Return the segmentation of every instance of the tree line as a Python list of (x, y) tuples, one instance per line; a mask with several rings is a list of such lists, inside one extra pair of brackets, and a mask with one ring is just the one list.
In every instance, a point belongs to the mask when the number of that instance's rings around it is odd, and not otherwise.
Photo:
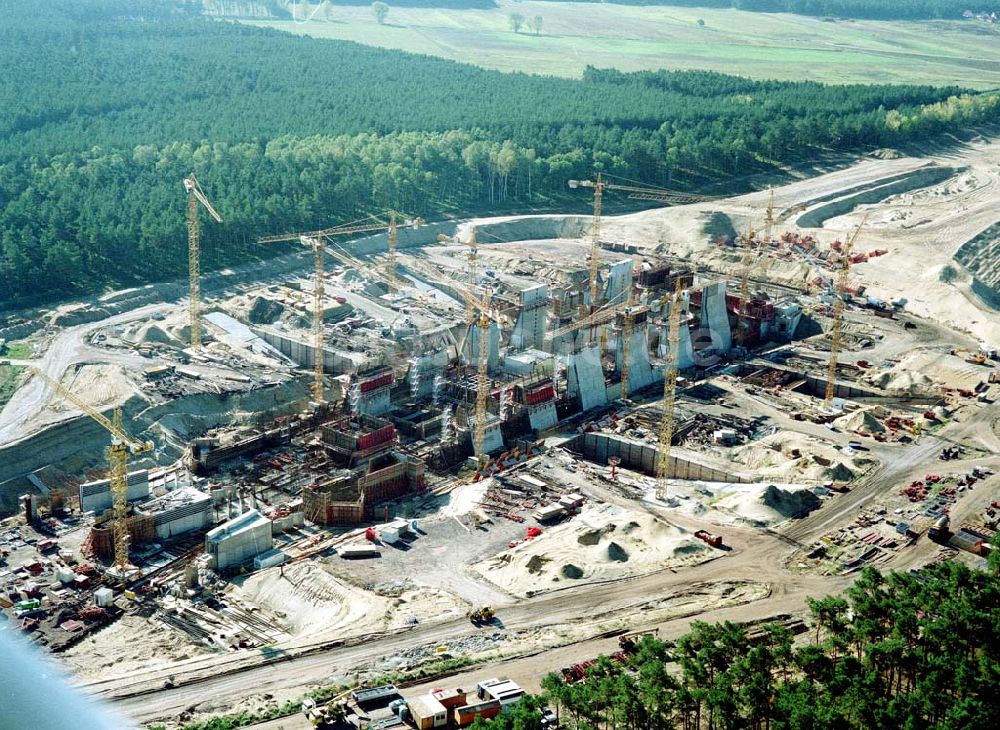
[(607, 2), (624, 5), (729, 8), (752, 12), (785, 13), (824, 17), (888, 20), (922, 20), (941, 19), (960, 20), (966, 10), (989, 13), (1000, 12), (1000, 0), (876, 0), (554, 0), (573, 2)]
[(535, 730), (541, 727), (542, 706), (558, 710), (562, 726), (571, 730), (665, 730), (669, 728), (722, 730), (877, 729), (951, 730), (992, 727), (1000, 713), (1000, 582), (995, 564), (987, 570), (971, 569), (961, 562), (942, 562), (917, 572), (882, 574), (868, 567), (843, 597), (833, 596), (807, 601), (814, 628), (805, 642), (795, 642), (788, 628), (774, 622), (750, 633), (743, 625), (697, 623), (675, 644), (645, 636), (624, 664), (602, 656), (588, 669), (585, 680), (569, 685), (560, 674), (551, 674), (542, 681), (543, 693), (528, 700), (512, 714), (474, 723), (471, 730)]
[(621, 72), (589, 68), (580, 80), (500, 73), (439, 59), (335, 41), (319, 40), (200, 17), (189, 4), (114, 0), (55, 0), (42, 4), (11, 0), (0, 35), (0, 211), (0, 305), (26, 304), (183, 275), (186, 258), (182, 177), (194, 173), (224, 218), (225, 225), (205, 227), (205, 267), (230, 265), (273, 253), (252, 243), (261, 234), (318, 228), (362, 217), (391, 207), (427, 218), (515, 206), (586, 205), (586, 200), (566, 190), (566, 179), (604, 173), (674, 188), (720, 193), (743, 189), (744, 177), (829, 150), (855, 151), (899, 144), (998, 117), (998, 95), (927, 86), (844, 86), (751, 80), (705, 72)]

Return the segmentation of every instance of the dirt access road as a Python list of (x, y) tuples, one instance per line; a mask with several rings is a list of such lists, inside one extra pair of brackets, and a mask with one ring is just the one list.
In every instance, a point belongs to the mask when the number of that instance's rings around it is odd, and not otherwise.
[[(328, 681), (331, 674), (342, 673), (413, 646), (447, 643), (470, 633), (471, 626), (465, 618), (422, 626), (351, 645), (340, 642), (332, 646), (290, 650), (266, 663), (257, 651), (205, 659), (174, 667), (93, 683), (84, 689), (112, 701), (135, 720), (144, 722), (172, 717), (206, 700), (233, 699)], [(792, 575), (781, 569), (782, 557), (790, 548), (778, 536), (747, 529), (726, 530), (731, 554), (692, 570), (665, 571), (609, 583), (587, 585), (542, 595), (502, 609), (503, 624), (512, 631), (570, 624), (604, 616), (628, 617), (631, 624), (641, 625), (643, 612), (663, 597), (680, 594), (697, 584), (752, 580), (769, 585), (770, 595), (755, 602), (700, 614), (699, 618), (741, 620), (801, 609), (805, 597), (839, 591), (850, 582), (850, 578)], [(682, 633), (691, 617), (667, 621), (662, 628), (669, 634)], [(169, 675), (177, 687), (164, 688), (163, 683)], [(552, 667), (544, 652), (536, 661)]]
[[(668, 638), (682, 634), (694, 619), (743, 621), (785, 613), (801, 613), (806, 597), (841, 592), (854, 580), (852, 576), (826, 576), (791, 573), (782, 568), (790, 554), (847, 518), (858, 507), (897, 487), (909, 474), (936, 468), (938, 453), (945, 444), (971, 439), (982, 445), (1000, 446), (993, 424), (997, 417), (994, 409), (979, 409), (912, 446), (893, 447), (879, 454), (884, 463), (861, 481), (850, 493), (834, 499), (821, 510), (789, 526), (783, 533), (735, 527), (726, 528), (725, 537), (733, 551), (717, 560), (678, 572), (664, 571), (608, 583), (586, 585), (540, 595), (501, 609), (504, 626), (512, 632), (587, 621), (610, 615), (622, 617), (634, 628), (651, 627), (643, 614), (661, 598), (684, 593), (695, 585), (751, 580), (769, 585), (769, 596), (753, 602), (670, 619), (654, 625)], [(110, 701), (137, 721), (146, 722), (173, 717), (208, 700), (214, 703), (320, 683), (411, 647), (449, 643), (470, 633), (470, 626), (465, 619), (423, 625), (382, 636), (309, 645), (291, 646), (268, 659), (255, 651), (189, 661), (180, 665), (87, 684), (84, 689)], [(608, 649), (609, 641), (593, 636), (560, 648), (542, 648), (530, 658), (502, 663), (528, 684), (571, 659), (582, 659)], [(974, 461), (1000, 467), (1000, 456)], [(684, 518), (686, 528), (700, 527), (696, 519)], [(174, 687), (164, 688), (166, 677), (173, 676)], [(951, 467), (963, 468), (964, 462), (950, 462)], [(539, 668), (523, 675), (527, 666)], [(493, 664), (488, 671), (501, 671)]]
[[(55, 336), (41, 358), (21, 363), (41, 370), (51, 379), (58, 382), (70, 365), (86, 362), (94, 362), (129, 365), (140, 364), (148, 366), (152, 361), (137, 354), (96, 349), (86, 344), (85, 340), (88, 334), (98, 329), (146, 318), (158, 312), (166, 311), (171, 306), (166, 304), (153, 304), (94, 322), (68, 328)], [(16, 392), (0, 413), (0, 444), (6, 445), (31, 435), (36, 429), (47, 404), (53, 395), (53, 387), (40, 378), (34, 376)], [(65, 417), (75, 417), (75, 412), (69, 410)]]

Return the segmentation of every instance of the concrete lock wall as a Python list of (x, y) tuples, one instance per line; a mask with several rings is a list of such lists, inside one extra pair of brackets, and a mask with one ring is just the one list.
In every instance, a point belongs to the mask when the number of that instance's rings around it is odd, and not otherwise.
[[(99, 514), (113, 506), (113, 499), (110, 489), (110, 483), (108, 479), (104, 479), (82, 484), (79, 488), (81, 511), (85, 512), (92, 511)], [(127, 474), (127, 494), (126, 498), (129, 502), (149, 496), (148, 470), (143, 469)]]
[[(312, 367), (314, 360), (314, 347), (309, 342), (269, 328), (260, 327), (255, 329), (265, 342), (276, 348), (280, 352), (303, 367)], [(324, 360), (324, 372), (336, 375), (351, 373), (357, 369), (359, 363), (352, 359), (341, 355), (328, 349), (324, 348), (323, 356)]]
[(357, 401), (357, 412), (367, 415), (376, 416), (382, 415), (390, 409), (391, 403), (390, 401), (391, 391), (390, 387), (384, 387), (368, 393), (360, 394)]
[(201, 529), (210, 525), (212, 521), (211, 501), (206, 501), (200, 510), (191, 514), (180, 516), (165, 522), (156, 524), (155, 530), (158, 538), (163, 540), (192, 531)]
[(409, 376), (409, 383), (411, 394), (415, 397), (423, 397), (432, 396), (434, 389), (434, 382), (436, 377), (443, 375), (449, 360), (449, 353), (445, 350), (438, 350), (432, 353), (418, 356), (412, 361)]
[(604, 292), (605, 300), (609, 302), (620, 303), (625, 303), (626, 299), (625, 291), (632, 286), (633, 271), (634, 265), (633, 260), (629, 258), (611, 264), (606, 285)]
[(544, 339), (548, 309), (548, 287), (546, 283), (520, 291), (520, 304), (521, 308), (511, 338), (511, 346), (515, 349), (541, 348), (544, 344)]
[(599, 348), (594, 345), (569, 357), (567, 369), (568, 389), (569, 394), (580, 398), (582, 410), (587, 411), (607, 404), (608, 400), (603, 371), (600, 360)]
[(206, 544), (207, 551), (215, 558), (216, 569), (223, 570), (242, 563), (259, 554), (273, 548), (272, 523), (268, 520), (228, 536), (215, 543)]
[[(629, 357), (629, 377), (628, 390), (630, 394), (648, 386), (654, 382), (662, 379), (662, 370), (654, 371), (650, 363), (645, 325), (641, 325), (634, 328), (631, 338)], [(624, 348), (619, 336), (615, 355), (616, 365), (621, 373)]]
[[(504, 445), (503, 436), (500, 423), (495, 416), (487, 414), (484, 435), (483, 449), (486, 454), (495, 453), (504, 449)], [(475, 450), (475, 441), (472, 428), (470, 428), (470, 436)], [(470, 427), (474, 425), (474, 419), (470, 419)], [(475, 452), (476, 457), (482, 455), (478, 452)]]
[[(478, 366), (480, 330), (478, 324), (473, 324), (468, 327), (468, 334), (463, 354), (463, 358), (466, 364)], [(489, 372), (495, 372), (499, 363), (499, 351), (500, 333), (498, 324), (492, 321), (489, 327), (489, 346), (487, 367)]]
[[(584, 433), (571, 442), (571, 448), (597, 464), (607, 465), (609, 457), (618, 456), (624, 467), (655, 476), (658, 447), (641, 444), (599, 433)], [(669, 478), (725, 482), (748, 482), (748, 479), (671, 454), (668, 474)]]
[(718, 282), (704, 287), (702, 301), (702, 323), (707, 325), (711, 333), (712, 341), (716, 349), (721, 353), (727, 352), (731, 349), (732, 341), (731, 331), (726, 306), (726, 282)]
[(528, 407), (529, 417), (529, 422), (532, 429), (538, 432), (542, 432), (555, 426), (558, 421), (555, 403), (556, 402), (552, 401), (541, 405)]

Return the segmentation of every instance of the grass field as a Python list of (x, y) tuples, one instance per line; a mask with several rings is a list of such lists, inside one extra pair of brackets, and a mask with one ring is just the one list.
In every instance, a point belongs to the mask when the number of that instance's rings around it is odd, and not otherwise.
[[(368, 7), (331, 6), (329, 10), (298, 4), (297, 20), (254, 23), (294, 33), (345, 40), (443, 57), (495, 69), (578, 77), (586, 65), (632, 70), (651, 69), (704, 69), (761, 78), (847, 82), (958, 84), (974, 88), (1000, 88), (1000, 28), (973, 21), (894, 22), (835, 21), (785, 14), (765, 14), (703, 8), (646, 7), (581, 3), (523, 2), (504, 1), (496, 10), (391, 9), (385, 26), (377, 25)], [(516, 11), (528, 19), (541, 15), (544, 27), (538, 37), (528, 28), (516, 34), (510, 30), (508, 16)]]
[(2, 408), (10, 399), (16, 390), (20, 375), (25, 368), (15, 366), (5, 365), (0, 365), (0, 408)]
[(18, 360), (24, 360), (32, 358), (32, 346), (25, 341), (21, 340), (6, 343), (0, 354), (0, 358)]

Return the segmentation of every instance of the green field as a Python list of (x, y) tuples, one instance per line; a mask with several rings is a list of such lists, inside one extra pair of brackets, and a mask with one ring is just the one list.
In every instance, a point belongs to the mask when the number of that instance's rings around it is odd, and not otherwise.
[(7, 365), (0, 365), (0, 408), (2, 408), (10, 399), (17, 388), (20, 376), (24, 369), (23, 367)]
[[(703, 69), (761, 78), (846, 82), (957, 84), (978, 89), (1000, 87), (1000, 29), (976, 21), (836, 21), (786, 14), (767, 14), (704, 8), (642, 7), (585, 3), (505, 2), (496, 10), (391, 9), (386, 26), (377, 25), (368, 7), (329, 6), (329, 10), (298, 4), (297, 20), (254, 22), (294, 33), (338, 39), (432, 55), (506, 71), (519, 71), (577, 77), (586, 65), (630, 71), (648, 69)], [(514, 12), (544, 19), (540, 36), (526, 29), (517, 34), (510, 31), (508, 16)]]

